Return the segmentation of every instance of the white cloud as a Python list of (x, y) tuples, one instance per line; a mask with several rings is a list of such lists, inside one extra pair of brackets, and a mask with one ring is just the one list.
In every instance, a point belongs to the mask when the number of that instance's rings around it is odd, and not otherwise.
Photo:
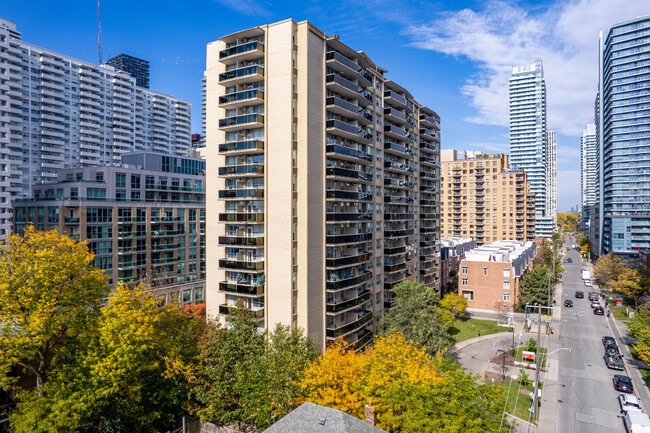
[(548, 127), (563, 134), (577, 136), (587, 123), (593, 123), (593, 105), (597, 88), (597, 51), (599, 31), (606, 29), (617, 23), (648, 13), (648, 3), (636, 0), (576, 0), (550, 4), (546, 10), (530, 12), (517, 5), (497, 0), (489, 0), (484, 10), (478, 11), (467, 9), (445, 13), (431, 23), (408, 27), (405, 32), (415, 46), (458, 57), (465, 57), (477, 64), (479, 74), (468, 79), (461, 90), (476, 110), (476, 115), (465, 120), (475, 123), (508, 126), (508, 82), (512, 66), (532, 63), (536, 58), (542, 58), (547, 86)]

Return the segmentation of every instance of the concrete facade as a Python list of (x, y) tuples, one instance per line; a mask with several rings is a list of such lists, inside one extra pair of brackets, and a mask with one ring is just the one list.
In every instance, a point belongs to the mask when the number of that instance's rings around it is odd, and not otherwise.
[(392, 302), (391, 287), (408, 278), (439, 289), (439, 182), (440, 120), (436, 113), (416, 102), (407, 90), (384, 77), (385, 72), (361, 51), (356, 51), (307, 22), (284, 21), (238, 32), (208, 44), (205, 81), (208, 241), (208, 315), (226, 321), (229, 310), (240, 300), (256, 314), (261, 329), (280, 323), (305, 329), (308, 335), (323, 346), (341, 336), (358, 349), (370, 342), (374, 325)]

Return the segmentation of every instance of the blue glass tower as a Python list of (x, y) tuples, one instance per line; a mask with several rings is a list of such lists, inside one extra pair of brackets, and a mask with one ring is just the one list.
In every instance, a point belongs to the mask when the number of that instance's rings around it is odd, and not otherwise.
[(625, 256), (635, 256), (639, 248), (650, 248), (650, 15), (617, 24), (607, 31), (600, 34), (599, 67), (599, 97), (596, 121), (598, 126), (599, 186), (601, 233), (600, 253), (613, 252)]

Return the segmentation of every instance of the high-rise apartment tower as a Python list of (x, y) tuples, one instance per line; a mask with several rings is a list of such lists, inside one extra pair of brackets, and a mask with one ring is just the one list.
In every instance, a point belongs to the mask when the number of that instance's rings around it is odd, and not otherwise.
[(109, 65), (113, 66), (116, 70), (126, 72), (134, 78), (136, 79), (136, 85), (145, 88), (149, 89), (149, 71), (150, 67), (148, 61), (125, 54), (120, 54), (120, 55), (113, 57), (106, 62)]
[(598, 190), (597, 186), (598, 170), (596, 155), (597, 151), (596, 128), (596, 124), (588, 124), (582, 132), (580, 147), (581, 151), (581, 205), (582, 227), (583, 232), (589, 237), (589, 230), (590, 206), (598, 202)]
[(147, 151), (187, 156), (190, 148), (190, 104), (170, 96), (137, 86), (135, 78), (108, 65), (96, 65), (23, 42), (14, 22), (0, 18), (0, 201), (0, 240), (11, 228), (11, 197), (31, 197), (33, 185), (53, 180), (60, 169), (73, 166), (92, 166), (119, 163), (121, 154), (134, 151)]
[(550, 237), (555, 225), (554, 221), (547, 211), (547, 168), (546, 159), (547, 135), (546, 112), (546, 90), (542, 62), (539, 58), (532, 64), (514, 67), (509, 82), (510, 140), (510, 158), (511, 168), (517, 170), (523, 170), (527, 175), (531, 191), (535, 194), (536, 232), (536, 237)]
[(386, 308), (391, 306), (393, 285), (405, 280), (419, 281), (437, 289), (439, 285), (439, 182), (440, 120), (435, 112), (415, 101), (409, 91), (385, 77), (385, 72), (364, 53), (344, 45), (337, 36), (330, 37), (310, 23), (288, 20), (233, 33), (207, 45), (206, 85), (207, 181), (207, 299), (209, 316), (226, 318), (230, 310), (241, 304), (254, 311), (261, 327), (273, 328), (277, 323), (300, 327), (323, 346), (341, 336), (357, 350), (371, 341), (373, 329)]
[[(520, 170), (508, 170), (508, 155), (500, 154), (484, 154), (477, 151), (476, 156), (466, 157), (467, 152), (455, 152), (456, 156), (452, 153), (443, 154), (441, 177), (441, 203), (442, 225), (441, 236), (446, 237), (468, 237), (474, 239), (479, 246), (501, 240), (517, 240), (526, 241), (535, 239), (535, 208), (534, 193), (530, 191), (526, 174)], [(447, 160), (445, 156), (452, 156)]]
[(555, 129), (547, 132), (546, 139), (545, 161), (546, 169), (546, 215), (556, 220), (557, 214), (557, 137)]
[(650, 76), (647, 72), (647, 65), (650, 61), (650, 15), (617, 24), (600, 34), (599, 57), (599, 100), (597, 104), (599, 175), (600, 228), (601, 232), (600, 253), (613, 252), (626, 256), (636, 256), (639, 249), (650, 247), (650, 119), (646, 94), (650, 88)]

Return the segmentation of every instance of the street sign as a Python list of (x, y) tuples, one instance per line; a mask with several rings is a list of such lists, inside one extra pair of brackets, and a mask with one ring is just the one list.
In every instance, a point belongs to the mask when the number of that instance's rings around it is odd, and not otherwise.
[(551, 316), (549, 315), (547, 315), (546, 318), (547, 321), (550, 321), (551, 320)]
[(522, 351), (522, 358), (525, 360), (535, 361), (535, 352), (526, 351)]

